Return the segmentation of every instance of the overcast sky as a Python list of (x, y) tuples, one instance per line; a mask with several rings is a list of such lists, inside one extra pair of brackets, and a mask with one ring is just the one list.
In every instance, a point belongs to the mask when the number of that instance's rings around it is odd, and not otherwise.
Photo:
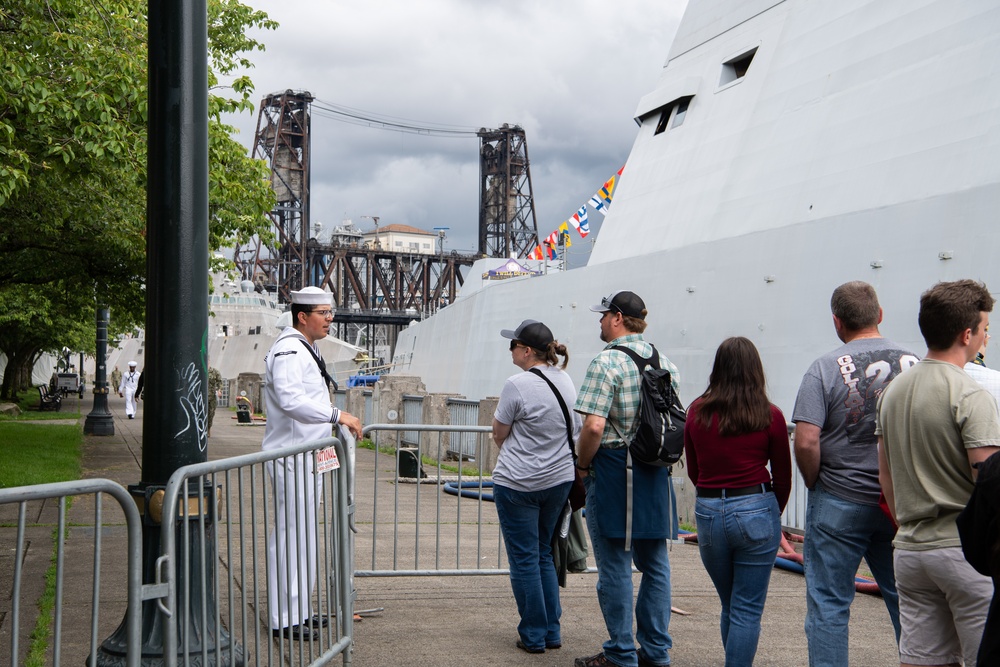
[[(630, 0), (619, 4), (592, 0), (501, 0), (372, 0), (367, 2), (311, 0), (243, 0), (280, 23), (279, 29), (260, 34), (268, 49), (253, 56), (256, 103), (265, 94), (289, 89), (309, 91), (319, 101), (424, 124), (455, 126), (462, 129), (495, 128), (507, 123), (525, 128), (539, 233), (543, 238), (576, 211), (627, 160), (637, 129), (632, 117), (640, 98), (655, 88), (686, 0)], [(373, 223), (361, 216), (378, 216), (381, 224), (401, 223), (427, 229), (449, 227), (445, 250), (476, 251), (478, 235), (479, 139), (428, 137), (342, 123), (314, 110), (312, 129), (312, 221), (334, 226), (349, 218), (366, 229)], [(257, 111), (231, 120), (241, 130), (240, 141), (251, 147), (257, 123)], [(575, 265), (584, 263), (589, 244), (581, 241), (571, 248)], [(590, 210), (592, 229), (603, 217)]]

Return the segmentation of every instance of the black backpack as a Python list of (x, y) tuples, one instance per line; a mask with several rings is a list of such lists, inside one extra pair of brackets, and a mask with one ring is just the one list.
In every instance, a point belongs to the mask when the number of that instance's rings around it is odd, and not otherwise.
[(669, 467), (679, 461), (684, 450), (684, 429), (686, 413), (671, 383), (670, 370), (660, 368), (659, 355), (654, 346), (651, 358), (644, 359), (631, 349), (623, 346), (615, 346), (611, 348), (626, 353), (638, 367), (641, 376), (639, 409), (636, 417), (637, 425), (634, 437), (628, 445), (632, 459), (648, 465)]

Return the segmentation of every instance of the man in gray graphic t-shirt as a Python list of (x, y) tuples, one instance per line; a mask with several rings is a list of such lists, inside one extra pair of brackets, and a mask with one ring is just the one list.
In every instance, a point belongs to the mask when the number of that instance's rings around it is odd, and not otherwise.
[(859, 280), (839, 286), (830, 299), (835, 329), (844, 345), (814, 361), (802, 380), (791, 419), (796, 425), (794, 444), (796, 460), (809, 491), (806, 521), (804, 560), (807, 589), (807, 612), (805, 624), (810, 667), (848, 665), (848, 619), (855, 591), (855, 576), (863, 556), (878, 583), (899, 641), (898, 598), (894, 582), (892, 542), (896, 528), (881, 508), (875, 416), (876, 401), (892, 378), (918, 361), (914, 354), (881, 337), (878, 328), (883, 315), (873, 287)]

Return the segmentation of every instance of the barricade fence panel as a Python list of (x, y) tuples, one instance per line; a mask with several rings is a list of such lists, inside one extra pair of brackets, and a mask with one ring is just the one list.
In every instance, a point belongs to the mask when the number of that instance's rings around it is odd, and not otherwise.
[[(163, 491), (162, 553), (166, 560), (167, 598), (164, 604), (164, 646), (177, 646), (175, 653), (164, 656), (166, 664), (322, 665), (341, 656), (344, 665), (350, 665), (353, 632), (352, 539), (350, 533), (351, 448), (332, 438), (301, 445), (189, 466), (176, 470)], [(341, 467), (327, 471), (332, 448)]]
[[(81, 664), (85, 658), (92, 664), (111, 658), (118, 664), (140, 665), (142, 598), (142, 522), (135, 502), (126, 489), (111, 480), (93, 479), (0, 489), (0, 521), (9, 526), (16, 521), (16, 535), (0, 560), (0, 589), (10, 593), (0, 608), (4, 632), (0, 633), (0, 654), (10, 659), (9, 665), (24, 665), (32, 648), (32, 632), (51, 621), (48, 653), (32, 659), (59, 666), (64, 658), (69, 664)], [(39, 619), (39, 600), (44, 599), (37, 587), (51, 585), (54, 596), (51, 608), (43, 607), (45, 618)], [(107, 495), (117, 502), (105, 503)]]
[[(378, 431), (394, 434), (395, 446), (381, 446), (371, 451), (359, 450), (357, 478), (371, 479), (370, 488), (359, 488), (355, 507), (356, 543), (356, 576), (410, 576), (452, 574), (473, 575), (509, 574), (500, 528), (492, 498), (492, 483), (488, 476), (490, 471), (482, 469), (483, 456), (474, 461), (449, 461), (445, 436), (468, 435), (487, 438), (491, 427), (474, 425), (373, 424), (364, 428), (365, 438)], [(421, 433), (420, 443), (410, 448), (403, 447), (403, 433)], [(407, 478), (400, 475), (408, 467), (419, 475)]]
[[(481, 439), (476, 432), (467, 432), (461, 431), (449, 439), (449, 453), (461, 459), (479, 460), (483, 458), (481, 454)], [(448, 398), (447, 402), (449, 410), (449, 420), (451, 425), (464, 426), (478, 426), (478, 417), (479, 405), (478, 401), (464, 399)]]
[(794, 424), (788, 424), (789, 440), (789, 446), (792, 450), (792, 487), (790, 495), (781, 519), (783, 528), (802, 534), (805, 530), (806, 524), (806, 512), (808, 496), (808, 490), (795, 462), (794, 449)]
[[(402, 421), (405, 423), (421, 423), (423, 415), (423, 397), (419, 395), (402, 395)], [(419, 443), (419, 434), (415, 431), (403, 431), (401, 437), (401, 444), (406, 447), (416, 447)]]

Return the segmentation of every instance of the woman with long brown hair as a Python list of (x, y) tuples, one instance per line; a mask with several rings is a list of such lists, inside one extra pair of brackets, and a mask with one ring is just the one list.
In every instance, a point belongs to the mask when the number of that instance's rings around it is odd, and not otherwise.
[(697, 489), (696, 512), (698, 542), (701, 558), (716, 588), (722, 604), (720, 624), (727, 667), (752, 665), (757, 648), (761, 618), (771, 573), (781, 537), (780, 516), (791, 490), (791, 461), (786, 421), (780, 410), (768, 401), (763, 368), (757, 349), (748, 338), (732, 336), (719, 345), (706, 391), (690, 405), (685, 427), (685, 448), (688, 474)]

